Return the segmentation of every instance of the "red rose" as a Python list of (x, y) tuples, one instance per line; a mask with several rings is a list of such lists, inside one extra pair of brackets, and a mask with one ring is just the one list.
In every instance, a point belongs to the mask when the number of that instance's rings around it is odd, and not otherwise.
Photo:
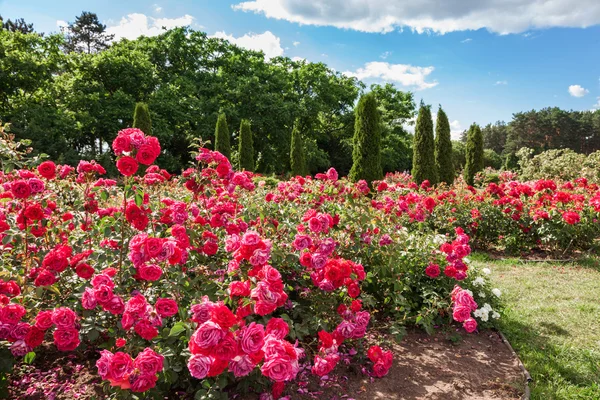
[(125, 346), (127, 342), (126, 339), (122, 338), (117, 338), (115, 343), (118, 348), (123, 347)]
[(425, 273), (431, 278), (435, 278), (439, 276), (440, 274), (440, 269), (439, 265), (435, 264), (431, 264), (426, 268)]
[(43, 177), (49, 180), (54, 178), (56, 175), (56, 166), (54, 162), (50, 161), (46, 161), (42, 163), (37, 167), (37, 169), (39, 174)]
[(34, 348), (42, 344), (44, 338), (45, 332), (45, 330), (40, 329), (35, 326), (32, 326), (29, 330), (24, 339), (26, 344), (30, 347)]
[(154, 162), (158, 155), (155, 151), (155, 149), (146, 143), (145, 145), (143, 145), (137, 150), (136, 159), (138, 162), (144, 165), (150, 165)]
[(170, 317), (178, 313), (178, 307), (177, 302), (171, 299), (159, 298), (155, 304), (155, 308), (158, 315), (162, 317)]
[(211, 310), (211, 320), (220, 326), (224, 329), (229, 329), (237, 322), (237, 318), (226, 305), (215, 305)]
[(124, 152), (128, 152), (132, 150), (132, 144), (130, 139), (129, 136), (125, 135), (118, 135), (114, 140), (112, 144), (112, 147), (114, 151), (117, 156), (122, 154)]
[(31, 188), (29, 184), (25, 181), (21, 180), (17, 180), (12, 182), (10, 187), (14, 197), (16, 198), (23, 199), (28, 198), (31, 193)]
[(34, 285), (37, 286), (49, 286), (55, 283), (57, 280), (53, 273), (46, 269), (41, 269), (34, 281)]
[(54, 337), (54, 342), (56, 346), (59, 351), (72, 351), (76, 349), (80, 343), (79, 334), (78, 330), (72, 327), (70, 328), (60, 328), (55, 330), (53, 335)]
[(142, 374), (136, 371), (129, 377), (129, 381), (131, 385), (131, 391), (139, 393), (144, 392), (154, 387), (155, 387), (158, 377), (155, 375)]
[(18, 323), (23, 317), (26, 313), (26, 309), (22, 306), (18, 304), (12, 303), (7, 305), (0, 309), (0, 322), (5, 324), (14, 325)]
[(39, 329), (42, 330), (46, 330), (53, 326), (52, 317), (53, 312), (48, 310), (45, 311), (40, 311), (36, 317), (36, 322), (34, 326)]
[(149, 348), (145, 348), (143, 351), (138, 354), (134, 361), (134, 368), (138, 369), (142, 374), (149, 375), (155, 375), (163, 370), (163, 365), (164, 357), (156, 352)]
[(580, 217), (578, 213), (570, 211), (563, 213), (563, 218), (566, 223), (572, 225), (577, 223), (580, 222)]
[(151, 340), (158, 335), (158, 330), (147, 320), (142, 320), (135, 324), (134, 331), (141, 337), (147, 340)]
[(79, 263), (76, 268), (76, 274), (81, 278), (86, 280), (91, 278), (95, 272), (94, 268), (89, 265), (90, 264), (84, 263)]
[(159, 279), (162, 275), (162, 269), (156, 265), (152, 264), (150, 265), (142, 265), (138, 270), (139, 275), (142, 280), (151, 281), (155, 281)]
[(77, 316), (74, 311), (66, 307), (61, 307), (54, 310), (52, 314), (52, 322), (59, 328), (68, 328), (73, 327), (77, 319)]
[(347, 286), (348, 294), (350, 297), (355, 298), (359, 296), (360, 294), (360, 289), (357, 283), (353, 281), (353, 282), (348, 285)]
[(138, 162), (133, 158), (129, 156), (124, 156), (119, 159), (116, 164), (119, 172), (125, 176), (130, 176), (134, 175), (137, 171), (138, 167)]

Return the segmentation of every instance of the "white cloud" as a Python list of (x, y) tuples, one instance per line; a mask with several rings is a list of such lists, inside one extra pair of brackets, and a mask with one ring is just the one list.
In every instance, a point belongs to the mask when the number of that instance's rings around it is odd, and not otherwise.
[(589, 27), (600, 23), (600, 2), (596, 0), (454, 0), (350, 0), (323, 0), (316, 2), (301, 0), (249, 0), (231, 6), (236, 10), (259, 13), (271, 18), (309, 25), (331, 26), (367, 32), (378, 32), (383, 33), (407, 27), (420, 33), (430, 31), (441, 33), (485, 28), (499, 34), (520, 33), (532, 29), (556, 27)]
[(592, 110), (594, 111), (596, 110), (600, 110), (600, 97), (597, 97), (597, 102), (596, 104), (592, 106)]
[(589, 91), (581, 86), (579, 85), (570, 85), (568, 89), (569, 94), (574, 97), (582, 97), (586, 95)]
[(423, 67), (401, 64), (391, 64), (387, 62), (381, 62), (376, 61), (366, 63), (364, 67), (360, 68), (353, 72), (349, 71), (344, 72), (345, 75), (356, 77), (361, 80), (370, 78), (397, 83), (403, 86), (413, 88), (417, 90), (421, 90), (431, 88), (437, 85), (437, 81), (428, 82), (426, 80), (430, 74), (435, 70), (433, 66)]
[(157, 18), (149, 17), (143, 14), (133, 13), (121, 18), (119, 24), (107, 27), (106, 32), (115, 35), (115, 41), (122, 38), (135, 39), (140, 36), (155, 36), (164, 32), (162, 28), (170, 29), (178, 27), (191, 25), (194, 19), (191, 15), (187, 15), (177, 18)]
[(154, 4), (153, 6), (156, 13), (158, 13), (162, 11), (162, 7), (157, 4)]
[(497, 85), (508, 85), (508, 81), (504, 80), (500, 80), (502, 81), (495, 81), (497, 82), (493, 85), (499, 86)]
[(454, 120), (450, 122), (451, 134), (451, 139), (454, 140), (459, 140), (461, 136), (461, 135), (464, 130), (458, 120)]
[(263, 51), (267, 59), (283, 55), (284, 51), (280, 43), (280, 38), (276, 36), (270, 31), (266, 31), (262, 34), (248, 33), (243, 36), (237, 38), (232, 35), (229, 35), (221, 31), (216, 33), (211, 37), (225, 39), (239, 46), (250, 50)]
[(394, 52), (390, 51), (386, 51), (380, 55), (380, 58), (382, 59), (386, 59)]
[(292, 60), (293, 61), (298, 62), (307, 61), (306, 58), (296, 56), (291, 58)]
[(293, 44), (294, 47), (297, 47), (302, 43), (298, 41), (294, 41)]
[(57, 20), (56, 23), (56, 25), (59, 29), (60, 30), (66, 29), (68, 26), (68, 22), (67, 22), (63, 20)]
[(463, 40), (462, 39), (461, 43), (467, 43), (472, 41), (472, 40), (471, 38), (467, 38)]

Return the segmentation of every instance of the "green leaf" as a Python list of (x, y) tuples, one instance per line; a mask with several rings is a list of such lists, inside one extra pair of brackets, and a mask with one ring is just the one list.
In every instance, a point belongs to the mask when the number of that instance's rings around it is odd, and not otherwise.
[(141, 195), (138, 191), (135, 196), (135, 203), (138, 207), (142, 206), (143, 202), (143, 195)]
[(178, 336), (182, 333), (186, 331), (186, 328), (184, 324), (180, 322), (179, 322), (173, 326), (170, 331), (169, 336), (170, 337)]
[(23, 362), (27, 364), (31, 364), (35, 358), (36, 354), (35, 352), (31, 351), (24, 356), (23, 361)]

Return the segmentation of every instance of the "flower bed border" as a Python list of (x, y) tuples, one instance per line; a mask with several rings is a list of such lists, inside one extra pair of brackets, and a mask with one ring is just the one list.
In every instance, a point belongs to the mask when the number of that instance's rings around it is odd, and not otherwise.
[(524, 393), (522, 397), (521, 395), (521, 400), (530, 400), (530, 390), (529, 383), (534, 381), (518, 355), (515, 351), (506, 337), (501, 331), (496, 329), (497, 333), (501, 336), (503, 342), (517, 360), (520, 367), (525, 378), (525, 384)]

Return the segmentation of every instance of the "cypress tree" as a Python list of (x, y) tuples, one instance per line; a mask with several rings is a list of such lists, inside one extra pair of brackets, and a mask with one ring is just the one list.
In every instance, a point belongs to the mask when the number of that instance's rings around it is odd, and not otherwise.
[(413, 161), (412, 176), (416, 183), (420, 184), (427, 179), (433, 185), (438, 182), (438, 176), (435, 161), (435, 149), (433, 129), (433, 124), (431, 115), (430, 106), (426, 105), (421, 102), (415, 129), (413, 152)]
[(240, 132), (238, 154), (239, 152), (239, 169), (241, 170), (254, 171), (254, 156), (253, 139), (251, 129), (251, 125), (249, 120), (243, 119), (240, 125)]
[(471, 125), (467, 134), (466, 153), (466, 162), (464, 172), (464, 178), (468, 185), (473, 185), (475, 174), (484, 169), (483, 144), (483, 139), (480, 127), (475, 123)]
[(226, 118), (226, 116), (224, 113), (220, 113), (217, 122), (215, 132), (215, 150), (226, 156), (229, 160), (231, 154), (230, 141), (230, 136)]
[(451, 134), (450, 125), (446, 114), (440, 106), (437, 116), (435, 143), (435, 160), (438, 173), (439, 182), (450, 184), (454, 182), (455, 173), (453, 164)]
[(299, 126), (299, 122), (297, 120), (293, 128), (291, 138), (290, 160), (291, 168), (291, 172), (293, 176), (303, 176), (307, 175), (307, 171), (305, 157), (305, 151), (303, 142)]
[(381, 135), (380, 114), (378, 108), (377, 101), (373, 93), (368, 93), (361, 97), (355, 109), (355, 130), (353, 140), (353, 164), (349, 174), (350, 181), (356, 182), (362, 179), (366, 180), (370, 185), (372, 181), (382, 179), (383, 173), (381, 162)]
[(148, 107), (146, 103), (138, 102), (135, 107), (133, 125), (134, 128), (138, 128), (147, 135), (152, 135), (152, 125)]

